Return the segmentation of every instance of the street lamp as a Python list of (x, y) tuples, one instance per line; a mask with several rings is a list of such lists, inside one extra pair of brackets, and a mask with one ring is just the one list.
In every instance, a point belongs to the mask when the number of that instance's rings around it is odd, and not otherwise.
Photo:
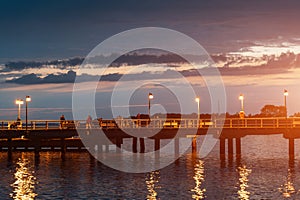
[(198, 120), (197, 118), (198, 124), (199, 127), (200, 117), (200, 97), (196, 97), (195, 100), (197, 103), (198, 108), (197, 110)]
[(15, 103), (18, 105), (18, 119), (20, 120), (21, 119), (20, 114), (21, 116), (21, 105), (25, 103), (24, 102), (22, 99), (16, 99)]
[(150, 111), (151, 105), (150, 103), (151, 101), (154, 97), (152, 93), (149, 93), (148, 96), (148, 109), (149, 121), (150, 119), (150, 113), (151, 115)]
[(28, 102), (32, 101), (31, 100), (31, 97), (30, 96), (26, 96), (25, 103), (26, 101), (26, 132), (28, 128)]
[(285, 114), (286, 119), (287, 117), (287, 100), (288, 92), (285, 88), (284, 90), (284, 100)]
[(244, 111), (244, 95), (242, 94), (240, 94), (239, 99), (241, 102), (241, 111), (245, 112)]
[(244, 112), (244, 95), (242, 94), (239, 95), (239, 100), (241, 101), (241, 105), (240, 118), (244, 118), (245, 113)]

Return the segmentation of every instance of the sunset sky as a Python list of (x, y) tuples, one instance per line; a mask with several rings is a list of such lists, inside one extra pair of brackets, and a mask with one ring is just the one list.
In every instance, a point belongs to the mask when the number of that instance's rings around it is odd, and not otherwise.
[[(288, 111), (290, 115), (300, 111), (299, 92), (300, 78), (300, 2), (295, 0), (279, 1), (280, 0), (266, 1), (257, 0), (251, 1), (224, 1), (220, 0), (204, 1), (195, 0), (189, 1), (154, 0), (150, 1), (91, 1), (76, 0), (72, 1), (9, 1), (0, 3), (0, 80), (1, 84), (0, 119), (16, 119), (16, 107), (13, 102), (17, 98), (23, 98), (27, 95), (32, 95), (32, 101), (30, 105), (31, 117), (37, 119), (51, 118), (56, 119), (63, 113), (71, 119), (72, 95), (73, 84), (69, 81), (72, 77), (71, 71), (77, 72), (77, 76), (95, 76), (97, 72), (90, 69), (79, 71), (80, 64), (76, 64), (53, 62), (60, 60), (69, 60), (76, 57), (83, 58), (102, 41), (120, 32), (139, 27), (161, 27), (175, 30), (184, 33), (201, 44), (214, 61), (220, 72), (224, 83), (227, 97), (227, 109), (229, 113), (236, 113), (240, 110), (239, 94), (243, 93), (245, 97), (245, 113), (257, 113), (266, 104), (283, 105), (283, 89), (289, 90), (288, 103)], [(116, 81), (112, 74), (120, 76), (133, 68), (138, 70), (131, 74), (132, 82), (142, 78), (151, 80), (151, 73), (159, 73), (163, 75), (158, 79), (165, 82), (174, 81), (166, 73), (173, 70), (175, 65), (178, 71), (189, 70), (191, 66), (186, 63), (181, 63), (176, 61), (167, 63), (125, 63), (106, 72), (107, 80), (99, 89), (97, 94), (101, 102), (97, 103), (101, 117), (110, 117), (107, 106), (110, 102), (110, 93)], [(189, 75), (188, 79), (197, 90), (201, 98), (201, 113), (210, 112), (210, 97), (204, 84), (193, 75)], [(168, 112), (177, 112), (172, 107), (173, 102), (165, 100), (165, 93), (155, 88), (147, 88), (140, 93), (143, 94), (149, 90), (157, 92), (152, 104), (168, 103)], [(147, 99), (138, 98), (132, 103), (137, 106), (131, 112), (146, 112), (147, 104)], [(35, 61), (41, 62), (38, 66), (27, 65), (15, 67), (8, 62)], [(191, 99), (191, 113), (196, 108), (195, 101)]]

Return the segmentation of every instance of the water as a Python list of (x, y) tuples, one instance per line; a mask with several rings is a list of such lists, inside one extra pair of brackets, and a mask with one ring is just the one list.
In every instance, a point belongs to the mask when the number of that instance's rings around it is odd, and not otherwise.
[[(61, 159), (60, 152), (42, 152), (39, 162), (34, 159), (34, 154), (29, 152), (23, 153), (14, 153), (10, 161), (5, 152), (0, 153), (0, 199), (300, 199), (300, 170), (299, 154), (296, 153), (295, 163), (290, 163), (288, 159), (288, 142), (279, 135), (274, 136), (248, 136), (242, 139), (242, 159), (223, 162), (220, 161), (218, 153), (218, 144), (209, 156), (201, 160), (190, 152), (183, 156), (176, 162), (161, 170), (142, 174), (130, 174), (117, 171), (91, 159), (88, 153), (74, 153), (68, 152), (65, 159)], [(300, 141), (296, 140), (295, 145), (297, 151)]]

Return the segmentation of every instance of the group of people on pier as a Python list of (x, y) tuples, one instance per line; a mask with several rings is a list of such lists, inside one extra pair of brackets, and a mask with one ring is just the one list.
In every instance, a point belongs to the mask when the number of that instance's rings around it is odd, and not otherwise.
[[(88, 115), (86, 121), (86, 129), (91, 129), (92, 127), (93, 120), (91, 116), (92, 115)], [(66, 120), (64, 115), (62, 114), (60, 118), (60, 129), (62, 129), (66, 126), (67, 122), (67, 120)], [(97, 120), (100, 127), (101, 127), (102, 119), (103, 118), (98, 118)]]

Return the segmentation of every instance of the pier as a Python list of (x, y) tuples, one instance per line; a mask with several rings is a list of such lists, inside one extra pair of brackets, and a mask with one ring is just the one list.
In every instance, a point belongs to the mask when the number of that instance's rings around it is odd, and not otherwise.
[[(215, 138), (219, 139), (220, 158), (224, 160), (227, 152), (227, 157), (231, 159), (234, 155), (241, 158), (242, 138), (249, 135), (265, 135), (282, 134), (283, 138), (288, 139), (289, 158), (294, 160), (295, 151), (294, 140), (300, 138), (300, 118), (249, 118), (203, 119), (199, 120), (195, 119), (178, 119), (176, 118), (172, 119), (141, 119), (132, 119), (94, 120), (89, 128), (86, 127), (86, 120), (75, 121), (71, 120), (62, 122), (59, 120), (34, 120), (28, 121), (27, 129), (25, 123), (17, 124), (12, 121), (0, 121), (0, 151), (6, 151), (10, 154), (14, 151), (34, 151), (37, 158), (40, 151), (61, 151), (63, 156), (66, 151), (84, 151), (90, 148), (96, 147), (85, 147), (81, 140), (79, 132), (86, 133), (86, 137), (92, 137), (100, 131), (104, 132), (107, 138), (117, 147), (122, 148), (124, 138), (132, 138), (132, 152), (137, 154), (139, 142), (139, 153), (145, 153), (145, 138), (150, 139), (154, 141), (154, 150), (159, 150), (161, 140), (168, 139), (175, 139), (174, 146), (174, 153), (178, 152), (180, 138), (191, 138), (191, 144), (193, 152), (197, 151), (197, 136), (208, 134), (208, 130)], [(108, 150), (107, 143), (101, 144)], [(129, 133), (134, 133), (134, 135), (128, 134)]]

